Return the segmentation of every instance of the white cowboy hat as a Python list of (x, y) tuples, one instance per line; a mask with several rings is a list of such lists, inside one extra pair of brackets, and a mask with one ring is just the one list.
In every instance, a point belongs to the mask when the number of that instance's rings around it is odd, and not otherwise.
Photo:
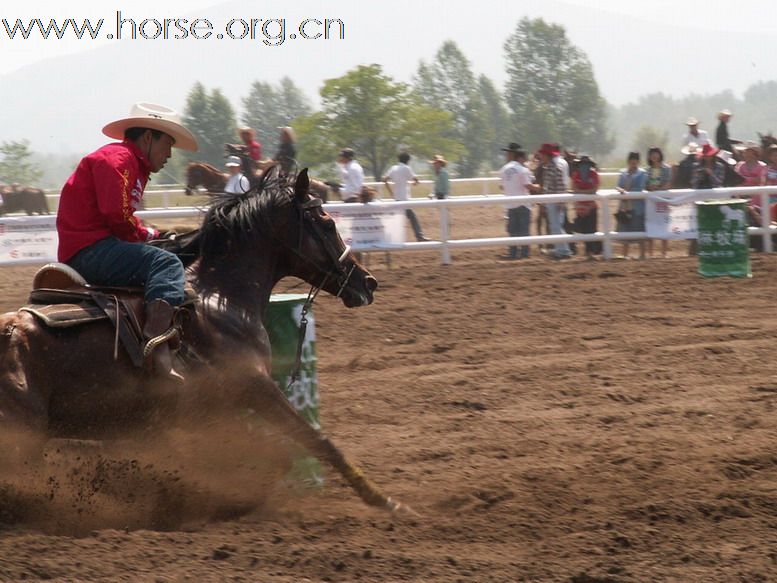
[(225, 164), (226, 167), (238, 167), (242, 165), (241, 159), (237, 156), (229, 156)]
[(699, 124), (698, 120), (694, 117), (689, 117), (686, 122), (686, 125), (689, 126), (695, 126)]
[(692, 142), (681, 148), (681, 153), (686, 156), (696, 153), (699, 149), (699, 144)]
[(162, 105), (141, 102), (133, 105), (130, 110), (129, 116), (112, 122), (106, 125), (102, 131), (106, 136), (123, 141), (125, 130), (134, 127), (138, 127), (158, 130), (171, 136), (174, 140), (174, 147), (190, 151), (198, 151), (197, 140), (193, 134), (182, 125), (178, 112)]

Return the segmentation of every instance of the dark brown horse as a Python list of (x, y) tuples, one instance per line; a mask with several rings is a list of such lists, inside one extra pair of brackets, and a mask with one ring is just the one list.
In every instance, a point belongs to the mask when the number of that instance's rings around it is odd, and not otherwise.
[[(202, 162), (192, 162), (187, 166), (186, 175), (186, 182), (185, 193), (188, 195), (193, 195), (198, 187), (204, 187), (208, 194), (223, 194), (229, 175), (224, 173), (217, 168), (209, 164)], [(324, 182), (313, 179), (309, 179), (309, 193), (324, 202), (328, 202), (328, 196), (329, 188)], [(270, 166), (264, 163), (263, 170), (257, 171), (256, 176), (257, 181), (261, 176)]]
[(228, 179), (229, 175), (212, 165), (204, 162), (191, 162), (187, 165), (186, 174), (186, 181), (185, 194), (192, 195), (197, 188), (201, 186), (205, 188), (209, 194), (214, 194), (223, 193)]
[(9, 186), (0, 187), (0, 195), (2, 198), (2, 204), (0, 204), (0, 215), (8, 214), (23, 211), (28, 215), (36, 214), (43, 215), (49, 213), (45, 192), (39, 188), (23, 187), (17, 184)]
[[(27, 311), (6, 314), (0, 318), (0, 429), (18, 432), (32, 429), (51, 437), (92, 439), (125, 435), (129, 428), (142, 428), (145, 433), (166, 429), (184, 417), (205, 425), (209, 418), (253, 410), (320, 459), (334, 467), (368, 504), (394, 510), (401, 507), (373, 486), (331, 441), (299, 416), (270, 376), (270, 349), (263, 323), (272, 289), (280, 279), (293, 275), (340, 298), (347, 307), (370, 305), (377, 282), (356, 260), (339, 236), (333, 220), (322, 210), (320, 200), (309, 197), (307, 171), (302, 171), (293, 187), (265, 175), (254, 190), (244, 194), (215, 197), (200, 229), (187, 239), (181, 258), (197, 259), (190, 269), (199, 300), (179, 312), (182, 344), (176, 359), (188, 382), (172, 402), (163, 396), (171, 390), (135, 368), (124, 352), (114, 353), (114, 328), (105, 321), (67, 328), (49, 329)], [(235, 422), (233, 437), (251, 442)]]

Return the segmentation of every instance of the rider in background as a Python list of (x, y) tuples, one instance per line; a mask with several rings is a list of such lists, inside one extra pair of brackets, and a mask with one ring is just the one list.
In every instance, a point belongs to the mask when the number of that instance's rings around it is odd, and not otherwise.
[(340, 193), (342, 201), (348, 203), (355, 203), (360, 201), (362, 193), (364, 180), (364, 174), (362, 166), (356, 161), (354, 151), (350, 148), (344, 148), (340, 153), (337, 160), (341, 175), (342, 186)]
[(250, 158), (256, 163), (262, 159), (262, 144), (255, 139), (255, 131), (249, 127), (245, 126), (238, 129), (238, 133), (245, 146), (247, 152)]
[(246, 192), (250, 189), (250, 184), (248, 178), (242, 173), (242, 164), (241, 159), (237, 156), (229, 156), (225, 164), (229, 175), (224, 191), (226, 194), (242, 194)]
[[(139, 207), (151, 173), (159, 172), (170, 157), (172, 146), (193, 152), (198, 149), (197, 140), (181, 123), (178, 113), (166, 107), (149, 103), (138, 103), (132, 106), (129, 116), (108, 124), (102, 130), (105, 135), (118, 141), (104, 146), (83, 158), (62, 189), (57, 218), (57, 228), (59, 240), (58, 259), (72, 267), (92, 284), (111, 286), (145, 286), (146, 320), (143, 332), (147, 339), (159, 336), (172, 327), (175, 310), (184, 300), (184, 267), (176, 255), (145, 243), (159, 236), (155, 229), (144, 226), (134, 214)], [(152, 358), (156, 374), (181, 382), (182, 378), (173, 368), (169, 346), (165, 342), (153, 351)]]

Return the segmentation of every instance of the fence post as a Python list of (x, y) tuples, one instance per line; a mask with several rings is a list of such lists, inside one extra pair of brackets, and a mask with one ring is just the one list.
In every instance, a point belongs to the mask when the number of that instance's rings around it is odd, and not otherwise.
[(763, 253), (769, 253), (773, 252), (773, 248), (770, 227), (771, 222), (770, 217), (770, 207), (769, 203), (770, 195), (766, 193), (759, 194), (761, 201), (761, 226), (765, 231), (763, 235)]
[(449, 212), (447, 206), (440, 206), (440, 238), (442, 245), (442, 261), (443, 265), (449, 265), (452, 263), (451, 259), (450, 250), (448, 245), (449, 233)]
[(488, 181), (485, 179), (481, 179), (482, 187), (482, 195), (487, 197), (488, 193)]
[(603, 255), (605, 260), (611, 260), (613, 256), (612, 240), (611, 240), (610, 235), (612, 228), (612, 214), (610, 211), (610, 204), (609, 197), (605, 195), (602, 198), (602, 227), (605, 238), (603, 242)]

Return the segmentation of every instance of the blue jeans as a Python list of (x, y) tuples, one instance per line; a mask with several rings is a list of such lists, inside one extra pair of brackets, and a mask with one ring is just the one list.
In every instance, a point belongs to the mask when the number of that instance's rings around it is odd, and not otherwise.
[(143, 243), (133, 243), (120, 240), (114, 237), (107, 237), (79, 251), (68, 263), (90, 283), (97, 285), (114, 286), (145, 286), (145, 302), (161, 299), (174, 306), (180, 305), (184, 298), (185, 271), (182, 263), (178, 257), (172, 253)]
[[(546, 205), (550, 234), (553, 235), (565, 234), (564, 226), (566, 215), (566, 203), (554, 203)], [(571, 255), (571, 251), (568, 243), (564, 242), (555, 244), (554, 248), (557, 255)]]
[[(531, 213), (530, 209), (524, 206), (520, 206), (516, 208), (508, 209), (507, 233), (512, 237), (523, 237), (529, 235)], [(529, 258), (529, 245), (523, 245), (520, 249), (520, 257), (525, 258)], [(509, 247), (509, 256), (513, 258), (518, 257), (518, 247), (514, 245)]]

